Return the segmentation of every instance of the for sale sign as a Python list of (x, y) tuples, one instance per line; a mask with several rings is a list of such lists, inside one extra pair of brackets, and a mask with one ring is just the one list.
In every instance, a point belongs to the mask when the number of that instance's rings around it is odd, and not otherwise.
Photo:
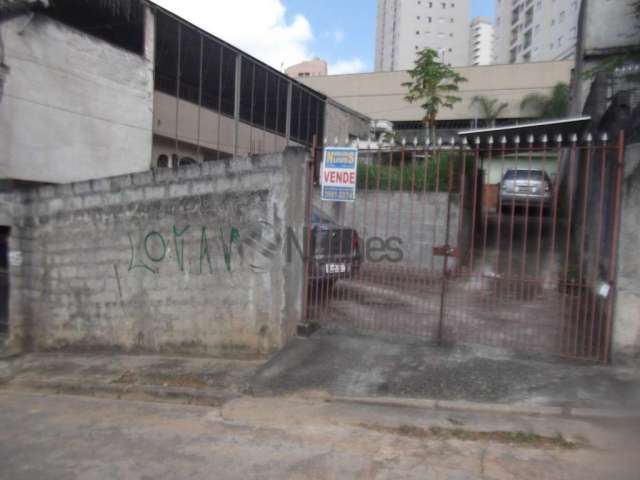
[(324, 148), (323, 168), (321, 174), (321, 198), (323, 201), (346, 202), (353, 202), (355, 199), (357, 174), (357, 164), (358, 152), (357, 148), (334, 147)]

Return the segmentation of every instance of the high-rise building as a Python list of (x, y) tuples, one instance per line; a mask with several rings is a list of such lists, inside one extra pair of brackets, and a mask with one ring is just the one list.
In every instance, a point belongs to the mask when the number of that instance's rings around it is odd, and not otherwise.
[(414, 65), (417, 52), (427, 47), (438, 51), (442, 61), (453, 66), (463, 66), (469, 63), (469, 36), (470, 0), (431, 1), (427, 0), (377, 0), (377, 22), (375, 63), (376, 71), (393, 71), (411, 69)]
[(311, 60), (302, 62), (288, 67), (285, 71), (286, 74), (293, 78), (300, 78), (314, 76), (326, 76), (328, 73), (328, 67), (326, 61), (317, 57), (316, 57)]
[(492, 22), (489, 18), (483, 17), (475, 17), (471, 23), (470, 28), (469, 65), (489, 65), (494, 63), (494, 27)]
[(516, 63), (521, 62), (562, 60), (574, 58), (577, 36), (577, 27), (580, 4), (580, 0), (496, 0), (495, 49), (497, 63)]

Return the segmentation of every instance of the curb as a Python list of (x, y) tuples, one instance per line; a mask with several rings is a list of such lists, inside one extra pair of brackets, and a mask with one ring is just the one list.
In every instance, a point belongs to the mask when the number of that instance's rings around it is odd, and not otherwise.
[[(336, 396), (323, 392), (309, 395), (293, 395), (302, 399), (368, 405), (436, 410), (491, 413), (531, 416), (542, 416), (584, 419), (640, 419), (640, 409), (616, 409), (540, 406), (521, 404), (488, 403), (465, 401), (391, 397), (358, 397)], [(140, 394), (164, 400), (175, 400), (212, 406), (220, 406), (230, 400), (244, 396), (240, 394), (231, 394), (208, 388), (202, 389), (153, 385), (90, 383), (31, 381), (23, 383), (5, 384), (0, 386), (10, 389), (27, 389), (53, 391), (60, 393), (90, 395), (105, 394), (122, 396)]]
[(325, 400), (346, 403), (354, 403), (366, 405), (375, 405), (428, 409), (509, 414), (532, 416), (550, 416), (576, 418), (601, 419), (640, 419), (640, 409), (621, 409), (583, 408), (544, 406), (534, 406), (526, 404), (508, 404), (442, 400), (389, 397), (349, 397), (328, 395)]

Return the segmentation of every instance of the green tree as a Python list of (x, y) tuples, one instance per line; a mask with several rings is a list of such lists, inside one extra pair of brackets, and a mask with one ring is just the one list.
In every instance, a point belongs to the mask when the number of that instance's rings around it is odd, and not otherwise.
[(499, 103), (499, 99), (485, 96), (474, 96), (470, 104), (471, 107), (478, 106), (481, 116), (485, 121), (487, 126), (494, 127), (495, 125), (495, 121), (504, 110), (508, 108), (508, 102)]
[(426, 112), (423, 121), (428, 128), (433, 142), (435, 139), (435, 124), (437, 116), (441, 108), (452, 108), (455, 103), (460, 102), (461, 98), (455, 95), (459, 90), (458, 84), (467, 80), (438, 59), (438, 54), (435, 50), (427, 48), (418, 53), (414, 68), (408, 72), (411, 81), (403, 83), (404, 87), (408, 88), (408, 93), (405, 98), (409, 103), (420, 102), (421, 108)]
[(555, 85), (550, 95), (546, 95), (538, 93), (532, 93), (526, 96), (522, 101), (520, 106), (522, 110), (528, 110), (534, 113), (534, 115), (540, 118), (563, 118), (568, 114), (570, 103), (570, 89), (568, 84), (561, 82)]

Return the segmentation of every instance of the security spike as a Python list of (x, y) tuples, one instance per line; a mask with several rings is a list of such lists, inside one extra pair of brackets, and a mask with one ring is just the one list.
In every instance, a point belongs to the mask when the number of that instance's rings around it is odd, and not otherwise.
[(462, 143), (464, 146), (468, 145), (468, 142), (467, 137), (463, 137), (462, 139)]
[(502, 135), (500, 138), (500, 143), (504, 145), (505, 144), (507, 143), (507, 139), (506, 136)]
[(425, 140), (425, 146), (428, 147), (430, 146), (431, 142), (430, 138), (427, 137)]
[(544, 145), (545, 144), (548, 142), (548, 138), (547, 134), (543, 134), (541, 137), (541, 141)]
[(534, 135), (532, 134), (530, 134), (527, 139), (529, 144), (533, 144), (534, 142)]
[(603, 143), (607, 143), (608, 141), (608, 134), (605, 132), (604, 132), (601, 137), (601, 139)]
[(406, 139), (407, 138), (403, 137), (401, 142), (403, 147), (406, 145)]
[(593, 140), (593, 135), (589, 132), (586, 136), (586, 141), (587, 143), (591, 143)]
[(489, 136), (487, 141), (489, 145), (493, 145), (494, 141), (494, 140), (493, 136)]
[(519, 135), (515, 135), (514, 140), (514, 142), (516, 145), (520, 143), (520, 137)]
[(576, 143), (578, 141), (578, 137), (576, 133), (572, 133), (574, 134), (571, 134), (570, 139), (572, 143)]
[(561, 143), (563, 142), (563, 138), (562, 134), (558, 134), (556, 137), (556, 142), (560, 144)]
[(474, 138), (474, 141), (475, 145), (480, 145), (481, 140), (479, 135)]
[(443, 142), (442, 138), (440, 137), (438, 137), (437, 142), (438, 146), (441, 146)]
[(415, 136), (413, 142), (414, 147), (417, 147), (418, 145), (418, 138), (419, 137)]
[(455, 138), (453, 136), (450, 138), (450, 142), (449, 142), (451, 146), (454, 146), (455, 144)]

